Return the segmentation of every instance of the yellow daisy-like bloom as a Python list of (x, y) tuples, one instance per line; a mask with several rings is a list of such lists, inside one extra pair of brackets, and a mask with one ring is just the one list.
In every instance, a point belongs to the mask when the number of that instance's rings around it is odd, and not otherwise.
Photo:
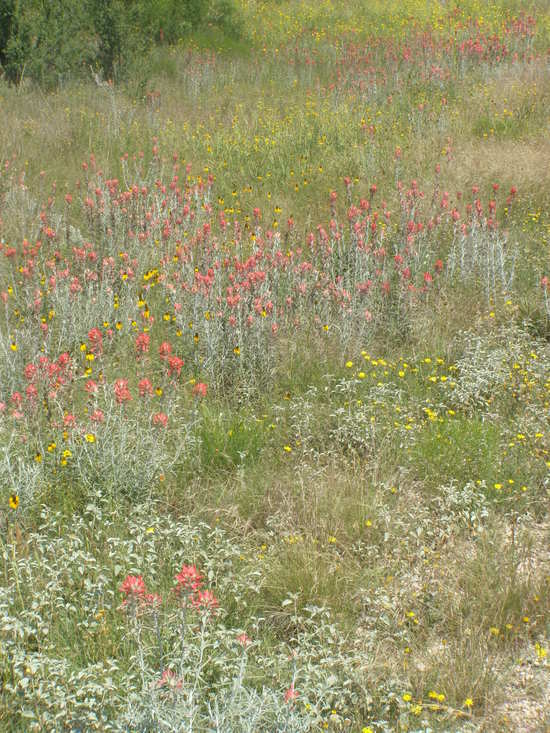
[(86, 442), (93, 443), (94, 443), (96, 439), (94, 435), (90, 433), (88, 434), (86, 434), (85, 437)]
[(19, 498), (17, 494), (11, 494), (9, 498), (9, 505), (11, 509), (15, 510), (18, 508), (19, 504)]

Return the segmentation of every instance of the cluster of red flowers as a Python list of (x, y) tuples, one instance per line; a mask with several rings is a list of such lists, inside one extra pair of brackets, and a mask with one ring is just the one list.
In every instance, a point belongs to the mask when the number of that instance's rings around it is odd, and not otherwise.
[[(184, 565), (175, 577), (176, 584), (174, 591), (181, 604), (205, 612), (213, 612), (219, 607), (219, 601), (211, 590), (203, 588), (203, 577), (194, 565)], [(134, 610), (153, 609), (161, 605), (162, 599), (160, 595), (148, 593), (145, 583), (142, 576), (128, 575), (124, 580), (119, 589), (123, 596), (122, 607)]]
[(176, 585), (174, 591), (182, 604), (191, 606), (196, 609), (208, 611), (213, 611), (218, 607), (219, 603), (212, 591), (207, 589), (203, 589), (203, 577), (198, 571), (195, 565), (187, 565), (183, 564), (180, 573), (175, 575)]
[[(190, 607), (205, 613), (214, 613), (219, 606), (219, 602), (211, 590), (203, 588), (203, 576), (198, 570), (196, 566), (183, 564), (180, 571), (175, 575), (176, 584), (174, 590), (176, 596), (184, 608)], [(130, 610), (136, 613), (143, 610), (159, 607), (162, 602), (162, 598), (155, 594), (148, 594), (146, 586), (142, 576), (128, 575), (120, 586), (120, 591), (124, 596), (122, 608)], [(173, 669), (165, 669), (154, 686), (165, 694), (174, 694), (182, 690), (183, 682)], [(295, 688), (294, 681), (284, 693), (284, 702), (292, 706), (299, 696), (299, 692)], [(244, 631), (236, 637), (236, 641), (246, 650), (253, 642)]]
[(133, 611), (152, 609), (158, 608), (162, 604), (162, 599), (160, 595), (148, 592), (142, 576), (128, 575), (121, 585), (119, 590), (124, 595), (122, 606), (125, 609), (129, 609)]
[[(24, 378), (27, 383), (23, 394), (18, 391), (13, 392), (9, 398), (14, 408), (13, 416), (17, 417), (21, 416), (20, 410), (23, 406), (25, 399), (29, 406), (34, 407), (38, 404), (38, 398), (45, 399), (54, 399), (58, 394), (59, 389), (70, 382), (73, 377), (72, 371), (73, 367), (71, 358), (68, 353), (62, 353), (55, 361), (51, 361), (47, 356), (41, 355), (38, 359), (38, 365), (32, 362), (27, 364), (23, 371)], [(0, 402), (0, 411), (5, 411), (6, 403)]]

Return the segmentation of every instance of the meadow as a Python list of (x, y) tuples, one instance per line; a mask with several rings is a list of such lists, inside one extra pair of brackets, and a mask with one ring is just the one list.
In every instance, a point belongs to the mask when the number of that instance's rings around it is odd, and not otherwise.
[(239, 36), (207, 28), (147, 57), (142, 82), (66, 81), (53, 90), (0, 80), (0, 703), (0, 731), (291, 733), (322, 731), (361, 733), (543, 733), (550, 730), (550, 14), (545, 0), (375, 0), (364, 2), (238, 0)]

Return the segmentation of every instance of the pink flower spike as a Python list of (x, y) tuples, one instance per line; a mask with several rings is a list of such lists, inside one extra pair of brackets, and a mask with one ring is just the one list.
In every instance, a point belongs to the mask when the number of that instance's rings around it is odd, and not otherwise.
[(153, 415), (152, 420), (154, 425), (160, 427), (166, 427), (168, 423), (168, 417), (164, 412), (160, 412)]
[(136, 337), (135, 342), (135, 346), (137, 354), (144, 354), (148, 352), (150, 343), (150, 338), (147, 333), (143, 332)]
[(127, 597), (138, 598), (142, 596), (146, 593), (146, 588), (142, 575), (137, 576), (128, 575), (120, 586), (120, 592)]
[(246, 649), (248, 646), (252, 644), (252, 641), (244, 631), (243, 633), (237, 636), (236, 639), (239, 644), (244, 648)]
[(122, 404), (131, 400), (132, 398), (131, 394), (128, 387), (128, 379), (119, 378), (115, 380), (114, 385), (114, 391), (116, 400), (118, 404)]
[(85, 384), (85, 389), (88, 394), (96, 394), (98, 391), (98, 384), (93, 380), (88, 380)]
[(156, 688), (163, 688), (163, 687), (174, 690), (178, 690), (182, 688), (182, 680), (177, 678), (176, 674), (173, 670), (165, 669), (162, 673), (161, 677), (156, 683)]
[(153, 387), (151, 382), (148, 378), (144, 378), (139, 381), (138, 386), (140, 396), (143, 397), (147, 395), (151, 396), (153, 393)]
[(205, 590), (203, 591), (199, 590), (192, 599), (192, 604), (197, 610), (214, 611), (218, 608), (219, 602), (211, 590)]
[(152, 610), (158, 609), (162, 604), (162, 598), (159, 594), (155, 593), (145, 594), (142, 598), (144, 604)]
[(175, 373), (178, 377), (181, 373), (182, 368), (184, 365), (184, 360), (177, 356), (170, 356), (168, 358), (169, 374), (170, 376)]
[(285, 693), (284, 700), (285, 698), (285, 703), (287, 703), (292, 702), (298, 698), (299, 694), (295, 689), (294, 684), (295, 683), (292, 683)]
[(203, 398), (206, 397), (207, 391), (208, 388), (206, 384), (200, 382), (194, 385), (192, 392), (194, 396), (201, 397)]
[(94, 327), (88, 333), (88, 338), (90, 342), (90, 350), (93, 354), (97, 355), (101, 355), (103, 348), (103, 336), (101, 332), (98, 328)]
[(194, 565), (187, 565), (183, 564), (180, 572), (175, 577), (177, 584), (175, 589), (176, 593), (186, 595), (198, 591), (202, 585), (202, 576)]
[(166, 359), (171, 355), (172, 351), (172, 347), (170, 343), (168, 342), (162, 342), (159, 348), (159, 355), (161, 359)]

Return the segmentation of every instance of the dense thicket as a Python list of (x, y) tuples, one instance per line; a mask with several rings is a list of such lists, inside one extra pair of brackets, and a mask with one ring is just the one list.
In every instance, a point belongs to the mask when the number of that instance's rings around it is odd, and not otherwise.
[(139, 67), (143, 70), (143, 63), (150, 49), (157, 43), (174, 43), (202, 25), (213, 24), (234, 32), (236, 25), (231, 0), (84, 0), (76, 4), (73, 0), (3, 0), (0, 9), (0, 65), (5, 76), (11, 83), (17, 83), (26, 77), (47, 86), (55, 85), (90, 72), (90, 68), (107, 79), (119, 79)]

